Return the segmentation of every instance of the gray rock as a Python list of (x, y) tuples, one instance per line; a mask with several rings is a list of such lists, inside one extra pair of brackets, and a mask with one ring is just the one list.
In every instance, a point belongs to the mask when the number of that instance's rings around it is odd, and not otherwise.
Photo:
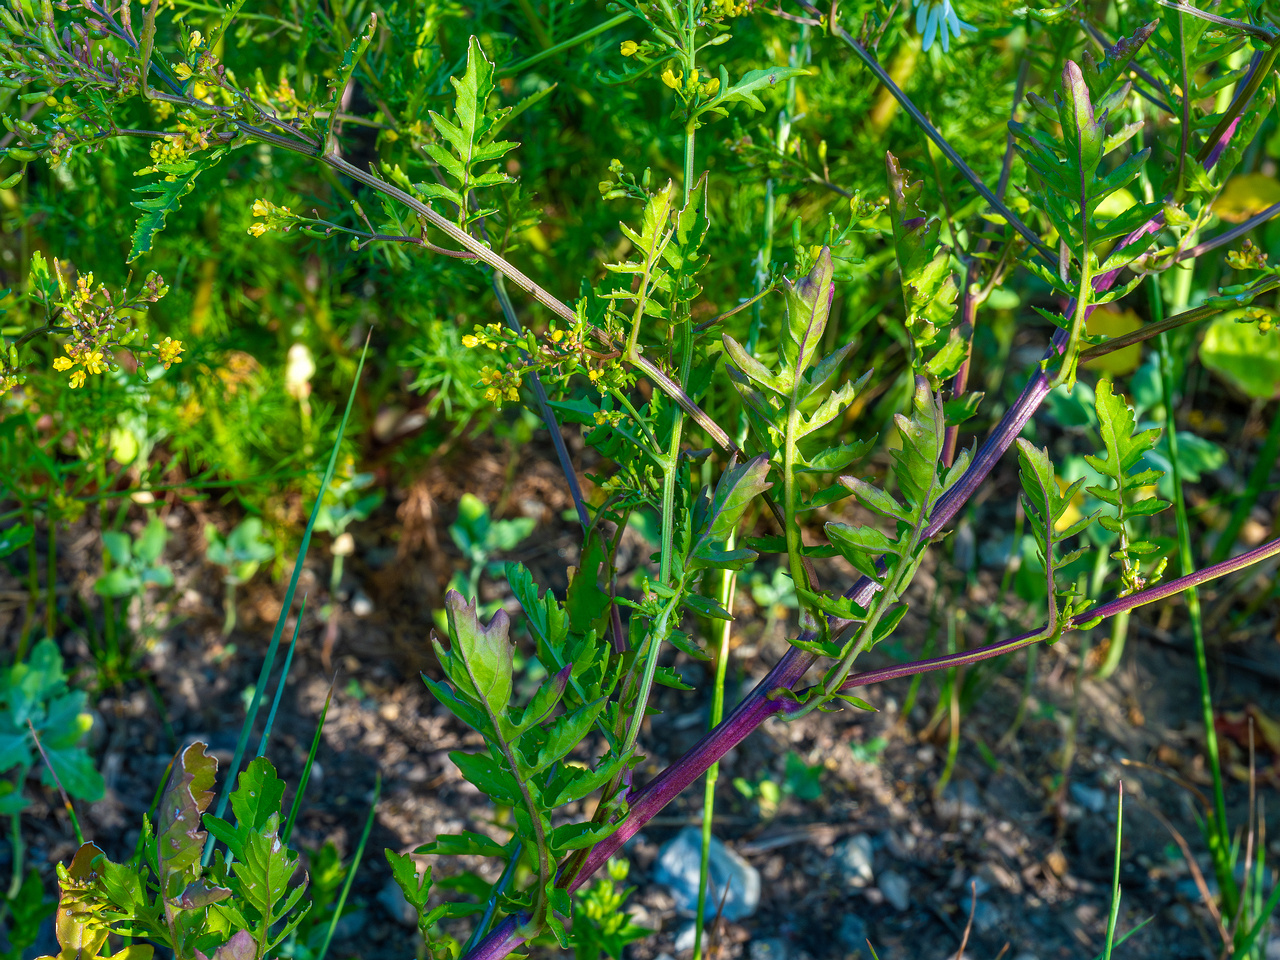
[(1280, 960), (1280, 937), (1276, 937), (1268, 941), (1265, 954), (1266, 960)]
[(389, 879), (376, 896), (378, 903), (394, 921), (401, 925), (412, 929), (417, 927), (418, 914), (416, 909), (406, 900), (401, 889), (393, 879)]
[(355, 937), (363, 931), (367, 923), (367, 912), (361, 908), (346, 913), (339, 919), (334, 929), (334, 939), (339, 941)]
[(1107, 805), (1107, 795), (1100, 789), (1088, 787), (1072, 781), (1069, 786), (1069, 791), (1073, 800), (1090, 812), (1096, 814), (1103, 812)]
[(840, 841), (836, 846), (831, 859), (832, 866), (846, 888), (853, 889), (866, 887), (874, 879), (873, 862), (873, 845), (870, 837), (865, 834), (855, 834)]
[[(723, 916), (727, 921), (736, 922), (753, 914), (759, 905), (762, 880), (757, 870), (716, 838), (712, 836), (709, 855), (709, 882), (704, 919), (713, 919), (723, 896)], [(678, 910), (688, 917), (696, 912), (701, 858), (701, 831), (693, 826), (685, 828), (660, 849), (654, 873), (654, 881), (670, 888)]]
[(848, 951), (852, 952), (865, 951), (869, 931), (866, 923), (862, 918), (854, 914), (849, 913), (842, 917), (837, 933), (837, 938), (841, 946)]
[(789, 946), (784, 938), (766, 938), (751, 941), (748, 948), (748, 953), (750, 960), (787, 960), (790, 954)]
[(978, 901), (973, 912), (973, 919), (974, 927), (979, 934), (986, 934), (999, 927), (1004, 920), (1002, 911), (994, 905), (986, 901)]
[(975, 820), (982, 814), (982, 801), (976, 784), (969, 780), (963, 780), (958, 783), (953, 781), (947, 785), (941, 796), (935, 803), (935, 809), (938, 815), (945, 819)]
[(886, 900), (899, 912), (904, 912), (910, 907), (910, 888), (908, 880), (904, 877), (892, 871), (886, 871), (880, 876), (878, 885)]
[[(677, 932), (673, 946), (678, 954), (692, 951), (696, 937), (696, 924), (691, 920), (683, 924)], [(703, 943), (706, 944), (706, 936), (704, 931)]]

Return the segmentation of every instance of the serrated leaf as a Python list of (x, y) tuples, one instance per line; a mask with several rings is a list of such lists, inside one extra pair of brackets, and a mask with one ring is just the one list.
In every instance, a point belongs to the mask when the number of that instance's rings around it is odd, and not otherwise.
[(433, 645), (442, 665), (460, 693), (485, 704), (488, 711), (497, 717), (506, 710), (511, 695), (514, 646), (508, 639), (510, 622), (505, 612), (499, 609), (486, 627), (480, 625), (476, 601), (468, 601), (455, 590), (449, 590), (445, 599), (451, 647), (448, 651), (433, 637)]
[(161, 180), (135, 187), (134, 192), (147, 198), (130, 202), (132, 206), (142, 211), (135, 228), (127, 261), (131, 263), (151, 249), (155, 235), (163, 229), (167, 215), (179, 209), (182, 198), (194, 188), (195, 181), (201, 173), (213, 166), (222, 156), (224, 151), (218, 150), (206, 157), (169, 163), (157, 163), (154, 169), (162, 175)]

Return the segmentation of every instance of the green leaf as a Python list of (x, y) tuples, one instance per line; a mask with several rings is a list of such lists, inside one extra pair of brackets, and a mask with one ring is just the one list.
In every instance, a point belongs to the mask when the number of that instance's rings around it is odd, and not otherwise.
[(273, 814), (260, 830), (255, 830), (246, 836), (241, 858), (236, 862), (235, 873), (243, 899), (259, 914), (256, 933), (259, 939), (263, 939), (272, 926), (283, 917), (302, 894), (306, 881), (291, 894), (288, 887), (289, 881), (297, 869), (298, 857), (296, 853), (281, 843), (278, 837), (279, 817)]
[(443, 141), (452, 149), (452, 153), (438, 143), (426, 144), (426, 151), (455, 182), (459, 222), (466, 222), (480, 215), (469, 210), (470, 194), (477, 188), (511, 182), (511, 178), (501, 171), (483, 174), (476, 168), (498, 160), (515, 147), (516, 143), (493, 140), (508, 110), (487, 111), (487, 104), (495, 89), (493, 64), (486, 57), (477, 38), (473, 35), (468, 42), (467, 62), (463, 77), (449, 79), (455, 90), (454, 120), (449, 120), (434, 111), (430, 112), (432, 123)]
[(195, 181), (199, 175), (220, 160), (224, 151), (218, 150), (205, 157), (155, 165), (154, 169), (162, 175), (163, 179), (136, 187), (134, 192), (147, 198), (131, 202), (132, 206), (142, 211), (133, 235), (127, 262), (131, 263), (151, 250), (154, 236), (163, 229), (168, 214), (179, 209), (181, 199), (194, 188)]
[(435, 637), (432, 641), (441, 663), (460, 693), (485, 703), (489, 712), (496, 717), (506, 710), (511, 695), (514, 646), (508, 639), (509, 619), (503, 610), (497, 611), (487, 626), (482, 627), (478, 621), (476, 601), (467, 601), (455, 590), (449, 590), (445, 599), (451, 647), (447, 652)]
[(716, 601), (695, 593), (691, 593), (685, 596), (683, 603), (695, 614), (723, 621), (733, 621), (733, 616)]
[(217, 761), (205, 753), (205, 744), (197, 742), (183, 750), (175, 760), (172, 774), (160, 801), (157, 820), (157, 853), (162, 897), (173, 899), (201, 874), (199, 864), (206, 836), (201, 828), (202, 816), (213, 798)]
[(34, 526), (18, 523), (0, 532), (0, 558), (10, 555), (28, 544), (34, 536)]
[[(950, 250), (940, 243), (941, 224), (924, 216), (919, 206), (924, 184), (920, 180), (910, 184), (907, 174), (892, 154), (885, 154), (889, 185), (889, 209), (906, 313), (904, 322), (912, 338), (917, 366), (924, 370), (925, 351), (934, 344), (940, 333), (950, 322), (956, 310), (955, 302), (958, 292), (950, 267)], [(955, 364), (954, 351), (964, 349), (963, 341), (959, 347), (950, 346), (937, 365), (939, 371), (931, 371), (932, 385), (937, 388), (949, 367)]]
[(503, 857), (510, 854), (509, 845), (500, 844), (488, 837), (471, 831), (464, 831), (457, 835), (439, 835), (432, 841), (417, 848), (415, 852), (421, 854), (460, 856)]
[(810, 75), (807, 68), (791, 67), (752, 70), (743, 75), (742, 79), (732, 86), (729, 85), (727, 73), (722, 66), (720, 73), (720, 93), (703, 107), (700, 113), (714, 111), (723, 115), (725, 111), (721, 108), (731, 103), (744, 102), (757, 112), (766, 109), (758, 96), (759, 92), (795, 77)]

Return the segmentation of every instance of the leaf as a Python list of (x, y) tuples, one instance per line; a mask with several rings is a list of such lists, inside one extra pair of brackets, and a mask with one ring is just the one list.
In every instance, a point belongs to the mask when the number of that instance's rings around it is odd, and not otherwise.
[[(911, 336), (916, 353), (915, 363), (922, 364), (925, 350), (931, 347), (954, 316), (958, 291), (950, 267), (950, 250), (940, 243), (941, 224), (924, 216), (919, 204), (923, 188), (922, 181), (910, 183), (906, 172), (891, 153), (885, 154), (889, 185), (889, 209), (906, 313), (904, 323)], [(945, 356), (940, 365), (945, 368), (954, 361)]]
[(273, 765), (264, 757), (256, 757), (239, 776), (236, 789), (230, 794), (230, 802), (237, 821), (234, 827), (217, 817), (205, 816), (205, 823), (210, 832), (223, 842), (237, 859), (241, 857), (244, 843), (251, 833), (263, 830), (272, 815), (280, 815), (286, 783), (277, 776)]
[(476, 188), (512, 182), (504, 172), (481, 175), (475, 167), (498, 160), (515, 147), (515, 143), (493, 139), (507, 110), (487, 111), (487, 103), (495, 89), (493, 64), (486, 57), (477, 38), (473, 36), (469, 39), (466, 68), (461, 78), (449, 77), (455, 92), (454, 120), (450, 121), (435, 111), (429, 112), (433, 125), (440, 136), (452, 149), (452, 154), (439, 143), (426, 144), (427, 153), (455, 182), (459, 222), (466, 222), (482, 214), (468, 210), (469, 194)]
[(761, 455), (743, 463), (732, 466), (723, 472), (716, 488), (711, 507), (705, 538), (723, 543), (732, 535), (750, 504), (773, 485), (766, 480), (770, 465), (768, 456)]
[(25, 546), (32, 540), (34, 533), (34, 526), (18, 523), (0, 532), (0, 558), (8, 556)]
[(819, 349), (829, 316), (834, 292), (834, 266), (829, 247), (824, 246), (808, 275), (793, 285), (789, 280), (783, 280), (787, 315), (786, 335), (782, 340), (781, 351), (792, 378), (799, 378), (809, 368)]
[[(487, 836), (469, 831), (465, 831), (458, 835), (439, 835), (432, 841), (417, 848), (414, 852), (423, 854), (462, 856), (504, 857), (510, 853), (509, 846), (498, 843)], [(387, 851), (389, 860), (393, 851)]]
[(336, 148), (333, 132), (337, 124), (337, 117), (344, 94), (358, 64), (371, 42), (377, 23), (377, 13), (371, 13), (363, 31), (355, 35), (345, 51), (343, 60), (329, 84), (330, 97), (327, 107), (327, 116), (318, 120), (326, 153)]
[(467, 601), (455, 590), (449, 590), (445, 599), (451, 647), (447, 652), (434, 636), (432, 642), (441, 663), (460, 693), (483, 702), (492, 715), (497, 716), (505, 712), (511, 696), (514, 646), (508, 639), (509, 619), (503, 610), (497, 611), (487, 626), (481, 627), (478, 619), (476, 601)]
[(1092, 96), (1096, 99), (1103, 96), (1124, 72), (1134, 57), (1159, 26), (1160, 22), (1157, 18), (1140, 27), (1132, 36), (1119, 39), (1116, 44), (1106, 47), (1103, 52), (1103, 60), (1099, 63), (1087, 47), (1082, 55), (1083, 66), (1082, 74)]
[[(282, 844), (278, 836), (279, 816), (271, 815), (261, 830), (252, 831), (246, 836), (241, 858), (236, 862), (235, 873), (243, 899), (258, 912), (257, 934), (260, 941), (266, 933), (292, 906), (288, 883), (298, 866), (298, 855)], [(296, 895), (301, 896), (302, 888), (298, 887)]]
[(131, 202), (132, 206), (144, 212), (137, 221), (127, 262), (131, 263), (151, 250), (154, 236), (163, 229), (168, 214), (179, 209), (181, 198), (191, 191), (198, 176), (221, 159), (224, 151), (218, 150), (207, 156), (194, 160), (190, 159), (169, 163), (157, 163), (153, 169), (164, 176), (161, 180), (135, 187), (134, 192), (148, 198)]
[(175, 898), (190, 883), (199, 878), (199, 862), (207, 834), (201, 828), (201, 818), (213, 798), (217, 761), (205, 753), (205, 744), (196, 742), (182, 751), (175, 760), (172, 773), (159, 804), (157, 820), (157, 854), (162, 895), (167, 899)]
[(1221, 380), (1253, 399), (1266, 400), (1280, 398), (1280, 327), (1263, 332), (1257, 325), (1237, 322), (1236, 315), (1227, 314), (1216, 318), (1209, 324), (1199, 349), (1200, 361)]
[(683, 602), (695, 614), (723, 621), (733, 621), (733, 616), (716, 601), (695, 593), (685, 595)]
[(743, 75), (742, 79), (732, 86), (729, 85), (727, 73), (722, 66), (720, 73), (720, 94), (704, 106), (700, 112), (715, 111), (723, 115), (725, 111), (719, 108), (731, 103), (742, 102), (749, 104), (755, 111), (762, 111), (766, 108), (759, 98), (758, 92), (795, 77), (810, 75), (807, 68), (791, 67), (752, 70)]

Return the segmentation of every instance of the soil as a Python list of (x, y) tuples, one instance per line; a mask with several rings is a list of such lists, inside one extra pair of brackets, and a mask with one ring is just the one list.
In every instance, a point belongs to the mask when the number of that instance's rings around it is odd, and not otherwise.
[[(1118, 931), (1153, 920), (1124, 945), (1122, 956), (1170, 959), (1217, 957), (1215, 926), (1174, 834), (1182, 836), (1203, 870), (1209, 864), (1195, 818), (1208, 787), (1193, 650), (1182, 606), (1176, 601), (1135, 614), (1122, 667), (1106, 682), (1081, 676), (1081, 633), (1041, 650), (1024, 699), (1025, 653), (971, 678), (954, 767), (942, 792), (950, 730), (947, 711), (935, 714), (943, 676), (893, 682), (860, 691), (875, 712), (848, 709), (787, 724), (773, 719), (727, 756), (720, 769), (715, 833), (762, 873), (763, 898), (754, 916), (712, 929), (713, 957), (805, 960), (872, 956), (860, 939), (869, 938), (881, 960), (940, 960), (957, 955), (972, 911), (965, 957), (1019, 960), (1093, 957), (1102, 950), (1110, 901), (1118, 782), (1125, 786)], [(391, 494), (378, 515), (353, 530), (356, 541), (338, 597), (328, 597), (328, 540), (310, 551), (297, 594), (310, 596), (268, 754), (288, 783), (296, 783), (329, 690), (333, 698), (293, 844), (308, 851), (330, 840), (348, 857), (358, 840), (382, 773), (375, 823), (331, 957), (377, 959), (418, 955), (417, 932), (398, 908), (382, 848), (410, 851), (438, 834), (470, 829), (502, 836), (495, 809), (460, 776), (447, 753), (474, 748), (479, 741), (432, 699), (417, 675), (438, 670), (427, 641), (446, 581), (464, 563), (446, 531), (464, 489), (538, 521), (537, 533), (508, 556), (529, 566), (540, 583), (562, 593), (579, 538), (562, 516), (570, 505), (549, 444), (535, 443), (520, 452), (463, 448)], [(150, 599), (147, 615), (164, 623), (140, 662), (164, 705), (138, 681), (98, 692), (93, 746), (108, 785), (105, 799), (79, 811), (86, 833), (114, 859), (127, 858), (174, 752), (186, 743), (202, 740), (226, 767), (289, 579), (261, 574), (239, 593), (239, 626), (224, 640), (221, 574), (204, 562), (203, 523), (229, 528), (239, 516), (214, 504), (172, 496), (161, 505), (177, 586)], [(1271, 567), (1204, 590), (1212, 676), (1223, 729), (1230, 816), (1244, 838), (1249, 796), (1244, 711), (1264, 719), (1280, 715), (1280, 658)], [(634, 960), (687, 956), (675, 943), (688, 919), (651, 875), (662, 843), (701, 818), (701, 781), (628, 844), (633, 917), (658, 932), (628, 948)], [(934, 591), (966, 592), (968, 619), (954, 621), (960, 643), (980, 645), (994, 616), (1003, 619), (1002, 637), (1037, 625), (999, 595), (999, 570), (980, 567), (968, 580), (945, 566), (926, 571), (917, 582), (913, 613), (901, 630), (910, 647), (872, 651), (868, 665), (908, 655), (930, 630), (944, 643), (947, 622), (928, 622)], [(646, 779), (689, 747), (706, 727), (710, 683), (706, 667), (682, 657), (672, 662), (696, 689), (688, 694), (662, 688), (641, 740), (649, 755), (637, 774)], [(728, 698), (742, 695), (785, 650), (786, 617), (772, 620), (740, 589)], [(31, 856), (52, 888), (52, 864), (74, 853), (75, 839), (60, 804), (32, 778), (37, 801), (22, 821)], [(59, 578), (90, 604), (99, 562), (95, 511), (59, 534)], [(786, 782), (789, 755), (820, 769), (821, 794), (786, 789), (776, 807), (751, 799), (733, 783)], [(1009, 471), (968, 517), (968, 532), (1007, 529), (1017, 478)], [(874, 880), (850, 889), (833, 855), (840, 841), (857, 833), (872, 840)], [(0, 640), (12, 651), (24, 617), (24, 580), (0, 575)], [(94, 683), (83, 632), (67, 630), (59, 642), (83, 683)], [(463, 858), (423, 857), (441, 878), (470, 869), (493, 881), (499, 865)], [(1280, 762), (1259, 739), (1256, 794), (1275, 798)], [(1280, 803), (1265, 805), (1263, 849), (1280, 856)], [(640, 564), (649, 551), (638, 535), (626, 534), (623, 564)], [(511, 601), (502, 584), (485, 579), (481, 598)], [(851, 582), (850, 570), (830, 567), (829, 582)], [(1253, 521), (1270, 528), (1274, 518), (1259, 507)], [(1074, 746), (1068, 778), (1061, 779), (1065, 753)]]

